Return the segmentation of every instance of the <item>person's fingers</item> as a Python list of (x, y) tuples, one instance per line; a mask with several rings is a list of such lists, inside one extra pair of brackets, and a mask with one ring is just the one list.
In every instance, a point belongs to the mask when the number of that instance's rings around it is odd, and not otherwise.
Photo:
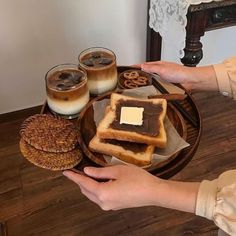
[[(67, 177), (71, 180), (78, 184), (82, 194), (84, 195), (90, 200), (99, 205), (101, 204), (101, 203), (97, 197), (96, 192), (94, 192), (94, 189), (97, 189), (97, 187), (95, 188), (93, 187), (94, 185), (90, 183), (90, 184), (87, 185), (86, 183), (89, 182), (85, 179), (88, 179), (89, 180), (90, 178), (80, 174), (77, 174), (72, 171), (65, 171), (64, 170), (63, 175)], [(88, 190), (87, 187), (88, 185), (90, 189), (91, 185), (92, 187), (92, 191)], [(91, 179), (92, 181), (97, 182), (95, 181)]]
[(138, 70), (141, 66), (141, 64), (133, 64), (135, 65), (131, 65), (131, 67), (138, 68)]
[(152, 65), (155, 64), (153, 65), (157, 64), (158, 64), (158, 65), (162, 63), (162, 61), (149, 61), (141, 63), (141, 65)]
[(116, 179), (119, 174), (125, 166), (123, 165), (117, 165), (117, 166), (99, 167), (85, 167), (84, 170), (85, 173), (90, 176), (97, 179), (108, 179), (113, 180), (111, 179)]
[(72, 171), (67, 171), (69, 170), (63, 172), (64, 177), (65, 176), (80, 186), (86, 188), (86, 189), (90, 189), (89, 192), (91, 189), (95, 189), (97, 188), (99, 184), (98, 182), (94, 180), (89, 177), (83, 176), (85, 175), (78, 174)]
[(150, 62), (145, 62), (137, 64), (130, 65), (132, 66), (130, 67), (142, 68), (142, 66), (157, 65), (159, 65), (163, 62), (159, 61), (154, 61)]
[(148, 72), (154, 72), (158, 73), (159, 72), (159, 68), (160, 68), (158, 64), (154, 63), (156, 64), (152, 63), (154, 64), (143, 64), (141, 65), (141, 69)]
[(152, 62), (146, 62), (141, 64), (141, 69), (146, 70), (150, 70), (150, 69), (152, 70), (156, 68), (161, 68), (159, 67), (163, 66), (163, 62), (161, 61), (156, 61)]

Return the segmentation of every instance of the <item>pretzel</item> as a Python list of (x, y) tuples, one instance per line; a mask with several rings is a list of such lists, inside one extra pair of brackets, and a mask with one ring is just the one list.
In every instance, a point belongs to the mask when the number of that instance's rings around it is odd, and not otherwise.
[(137, 78), (132, 80), (133, 82), (139, 86), (143, 86), (148, 84), (147, 83), (148, 79), (145, 77), (141, 76)]
[(124, 78), (127, 79), (135, 79), (139, 77), (139, 73), (136, 71), (131, 71), (129, 72), (125, 72), (124, 74)]
[(124, 84), (126, 88), (137, 88), (138, 86), (138, 84), (134, 83), (133, 80), (132, 80), (126, 79), (128, 80), (124, 80)]

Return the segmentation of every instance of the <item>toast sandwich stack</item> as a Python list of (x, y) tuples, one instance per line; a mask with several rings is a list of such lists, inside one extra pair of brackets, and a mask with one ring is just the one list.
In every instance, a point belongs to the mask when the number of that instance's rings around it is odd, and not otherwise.
[(103, 118), (98, 125), (96, 134), (90, 142), (89, 147), (91, 151), (113, 156), (123, 161), (140, 166), (146, 166), (151, 164), (151, 160), (155, 147), (165, 148), (167, 142), (167, 138), (164, 123), (167, 107), (167, 103), (165, 99), (156, 98), (150, 99), (140, 99), (131, 97), (116, 93), (111, 93), (110, 104), (107, 108)]

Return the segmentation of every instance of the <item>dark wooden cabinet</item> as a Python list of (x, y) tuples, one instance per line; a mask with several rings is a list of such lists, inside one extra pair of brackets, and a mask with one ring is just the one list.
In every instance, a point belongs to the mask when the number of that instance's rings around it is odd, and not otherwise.
[[(190, 5), (187, 15), (186, 38), (186, 45), (184, 51), (185, 54), (181, 61), (184, 65), (189, 66), (195, 66), (199, 63), (203, 56), (202, 45), (200, 40), (206, 31), (213, 30), (230, 26), (236, 25), (236, 0), (226, 0), (220, 1), (207, 3), (203, 3), (198, 5)], [(147, 49), (146, 60), (150, 61), (161, 60), (161, 36), (148, 26), (147, 28)], [(149, 9), (150, 4), (147, 8)], [(149, 0), (149, 5), (151, 1)], [(149, 16), (148, 21), (149, 23)]]

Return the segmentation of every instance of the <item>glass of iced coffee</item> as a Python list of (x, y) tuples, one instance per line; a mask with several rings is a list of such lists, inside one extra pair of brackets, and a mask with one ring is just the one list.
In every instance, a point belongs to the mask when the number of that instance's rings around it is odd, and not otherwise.
[(67, 119), (72, 119), (78, 117), (79, 113), (88, 102), (89, 100), (89, 90), (87, 84), (87, 74), (85, 70), (81, 68), (78, 68), (78, 65), (70, 64), (63, 64), (54, 67), (49, 70), (46, 74), (45, 78), (46, 82), (47, 102), (49, 107), (52, 112), (61, 116)]
[(79, 66), (80, 66), (87, 71), (88, 83), (90, 94), (94, 95), (98, 95), (112, 90), (116, 87), (117, 83), (117, 74), (116, 57), (114, 53), (110, 50), (105, 48), (99, 47), (93, 47), (87, 49), (80, 53), (79, 58)]

